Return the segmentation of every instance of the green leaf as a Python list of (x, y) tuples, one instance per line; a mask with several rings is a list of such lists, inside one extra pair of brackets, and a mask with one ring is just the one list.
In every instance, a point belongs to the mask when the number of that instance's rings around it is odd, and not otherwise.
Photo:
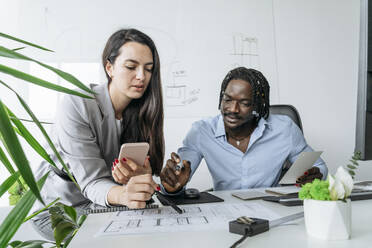
[[(34, 123), (34, 121), (32, 120), (20, 118), (16, 118), (19, 120), (23, 122), (27, 122)], [(50, 122), (40, 121), (41, 125), (42, 124), (52, 125), (54, 123)], [(11, 119), (15, 117), (10, 117)]]
[(81, 189), (80, 188), (75, 179), (70, 172), (67, 166), (64, 162), (47, 133), (46, 131), (34, 114), (27, 104), (19, 94), (4, 82), (0, 80), (1, 85), (2, 84), (8, 88), (15, 93), (20, 102), (26, 111), (30, 116), (34, 122), (38, 127), (42, 133), (48, 143), (48, 144), (53, 151), (56, 156), (64, 169), (69, 177), (75, 184), (79, 189)]
[(359, 151), (355, 151), (353, 156), (352, 157), (353, 160), (361, 160), (361, 152)]
[(54, 229), (54, 235), (57, 247), (61, 247), (60, 246), (63, 241), (70, 233), (74, 231), (76, 227), (73, 223), (69, 222), (60, 222)]
[(349, 170), (349, 175), (350, 173), (353, 177), (355, 174), (355, 172), (351, 170)]
[(0, 126), (0, 132), (5, 142), (4, 146), (7, 146), (9, 152), (22, 177), (30, 189), (41, 202), (44, 203), (42, 199), (33, 174), (28, 161), (23, 150), (15, 132), (12, 127), (9, 117), (6, 111), (6, 107), (0, 99), (0, 120), (2, 124)]
[(81, 215), (78, 219), (77, 223), (79, 227), (83, 224), (87, 217), (87, 215)]
[(24, 242), (20, 241), (14, 241), (9, 244), (10, 245), (13, 247), (20, 248), (42, 248), (43, 246), (43, 244), (54, 244), (54, 242), (52, 242), (44, 240), (29, 240)]
[(0, 186), (0, 197), (16, 182), (20, 175), (20, 174), (21, 173), (17, 172), (13, 174), (6, 179)]
[(61, 199), (59, 198), (56, 199), (41, 209), (35, 212), (29, 216), (25, 218), (24, 222), (26, 222), (30, 219), (34, 217), (40, 213), (45, 211), (56, 203)]
[(358, 166), (358, 162), (355, 160), (348, 160), (351, 162), (355, 165)]
[(35, 151), (43, 158), (48, 162), (56, 167), (55, 163), (54, 162), (46, 151), (32, 135), (17, 117), (12, 113), (10, 109), (7, 108), (8, 115), (9, 115), (11, 120), (17, 128), (16, 131), (19, 131), (20, 136), (22, 136)]
[(12, 51), (16, 51), (21, 50), (27, 48), (25, 47), (18, 47), (20, 48), (16, 48), (12, 49)]
[[(15, 169), (14, 171), (13, 167), (7, 157), (4, 152), (1, 148), (0, 146), (0, 160), (4, 165), (7, 169), (11, 175), (15, 173)], [(1, 131), (0, 133), (0, 139), (3, 143), (4, 145), (5, 143), (5, 142), (1, 134)], [(19, 183), (21, 184), (20, 180)], [(6, 148), (8, 147), (6, 146), (5, 146)]]
[(0, 64), (0, 72), (2, 72), (9, 75), (35, 84), (46, 88), (65, 93), (82, 97), (87, 98), (93, 99), (93, 97), (83, 94), (77, 91), (71, 90), (67, 88), (54, 84), (44, 80), (25, 73), (21, 71), (8, 67), (4, 65)]
[(12, 40), (23, 43), (24, 44), (40, 49), (46, 51), (53, 52), (53, 51), (46, 48), (40, 46), (23, 40), (6, 34), (0, 32), (0, 37), (2, 37)]
[(75, 208), (74, 208), (70, 206), (64, 205), (64, 210), (67, 215), (75, 222), (76, 222), (77, 218), (77, 214)]
[[(6, 168), (10, 173), (10, 174), (14, 174), (15, 172), (15, 171), (12, 166), (6, 155), (2, 149), (1, 148), (0, 146), (0, 160), (4, 165)], [(4, 142), (2, 138), (3, 143)]]
[(64, 243), (63, 248), (67, 248), (69, 244), (73, 238), (75, 234), (76, 229), (73, 234), (74, 235), (72, 235), (68, 238), (66, 239)]
[[(36, 198), (32, 191), (28, 191), (11, 211), (0, 226), (0, 247), (5, 247), (23, 222), (24, 219), (27, 215), (36, 200)], [(37, 184), (40, 190), (44, 184), (48, 174), (45, 174), (38, 182)]]
[(22, 241), (17, 240), (15, 241), (14, 241), (8, 244), (11, 245), (9, 246), (15, 247), (20, 244), (22, 244)]
[(0, 46), (0, 56), (2, 56), (17, 59), (25, 60), (34, 62), (45, 68), (50, 70), (77, 87), (89, 93), (94, 94), (94, 93), (90, 88), (85, 85), (74, 76), (71, 74), (58, 69), (43, 63), (39, 61), (35, 60), (17, 52), (10, 49), (8, 49), (2, 46)]
[(347, 167), (352, 170), (356, 169), (356, 167), (348, 164)]

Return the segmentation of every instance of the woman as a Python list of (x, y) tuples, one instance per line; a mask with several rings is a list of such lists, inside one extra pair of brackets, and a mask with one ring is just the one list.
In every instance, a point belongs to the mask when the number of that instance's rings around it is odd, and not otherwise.
[[(164, 156), (163, 113), (159, 57), (153, 41), (146, 34), (134, 29), (123, 29), (114, 33), (107, 42), (102, 55), (102, 61), (108, 82), (100, 85), (91, 85), (92, 90), (96, 92), (95, 99), (87, 99), (69, 95), (65, 95), (58, 112), (58, 116), (51, 136), (56, 146), (79, 185), (80, 189), (67, 177), (64, 171), (55, 169), (46, 162), (42, 163), (37, 172), (38, 178), (50, 172), (41, 193), (47, 204), (59, 197), (62, 203), (80, 208), (92, 208), (96, 206), (125, 205), (131, 208), (142, 208), (159, 187), (152, 179), (152, 174), (159, 175), (162, 165)], [(143, 165), (137, 165), (129, 159), (120, 162), (115, 159), (118, 155), (121, 144), (131, 142), (146, 142), (150, 143), (149, 156)], [(44, 212), (34, 218), (34, 223), (44, 237), (53, 239), (48, 213)], [(123, 169), (126, 177), (126, 183), (123, 187), (114, 182), (115, 173), (111, 174), (113, 161)], [(40, 204), (34, 208), (41, 208)], [(53, 158), (57, 164), (57, 159)]]

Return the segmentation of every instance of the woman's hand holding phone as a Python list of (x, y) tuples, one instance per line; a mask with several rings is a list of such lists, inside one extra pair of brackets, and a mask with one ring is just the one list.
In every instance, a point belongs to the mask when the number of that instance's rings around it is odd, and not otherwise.
[(152, 174), (152, 171), (148, 155), (145, 160), (144, 165), (139, 165), (135, 163), (135, 162), (128, 158), (122, 158), (120, 162), (117, 158), (114, 162), (112, 169), (112, 175), (115, 181), (116, 182), (120, 184), (127, 184), (132, 177), (145, 174)]
[(144, 208), (146, 205), (146, 201), (148, 201), (154, 193), (154, 191), (160, 189), (159, 185), (154, 182), (151, 174), (142, 174), (144, 175), (139, 175), (131, 177), (126, 185), (119, 186), (115, 186), (111, 188), (108, 194), (108, 198), (107, 199), (109, 204), (116, 205), (124, 205), (130, 208)]
[(145, 142), (141, 142), (139, 143), (126, 143), (122, 145), (120, 150), (119, 159), (117, 159), (113, 162), (112, 171), (112, 175), (115, 181), (120, 184), (127, 184), (131, 177), (144, 174), (152, 174), (152, 171), (149, 159), (147, 155), (149, 150), (149, 144)]

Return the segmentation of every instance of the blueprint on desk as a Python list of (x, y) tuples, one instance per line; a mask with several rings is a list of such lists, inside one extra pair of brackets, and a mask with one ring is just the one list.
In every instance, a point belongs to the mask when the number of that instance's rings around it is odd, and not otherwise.
[(245, 203), (221, 204), (205, 204), (184, 206), (180, 206), (184, 213), (179, 214), (168, 206), (155, 209), (148, 209), (116, 212), (104, 224), (96, 236), (118, 235), (139, 234), (165, 232), (194, 231), (217, 229), (228, 230), (228, 222), (242, 216), (246, 216), (271, 220), (279, 218), (278, 214), (259, 203), (255, 202), (249, 202)]

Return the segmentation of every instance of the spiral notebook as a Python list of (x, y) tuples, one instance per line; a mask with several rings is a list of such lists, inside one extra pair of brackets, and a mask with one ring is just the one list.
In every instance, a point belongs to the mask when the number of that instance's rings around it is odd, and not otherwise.
[(85, 209), (80, 212), (85, 215), (91, 214), (102, 213), (112, 212), (123, 211), (139, 210), (144, 209), (155, 209), (160, 207), (156, 204), (149, 204), (144, 208), (129, 208), (126, 206), (107, 207), (98, 208), (92, 209)]

